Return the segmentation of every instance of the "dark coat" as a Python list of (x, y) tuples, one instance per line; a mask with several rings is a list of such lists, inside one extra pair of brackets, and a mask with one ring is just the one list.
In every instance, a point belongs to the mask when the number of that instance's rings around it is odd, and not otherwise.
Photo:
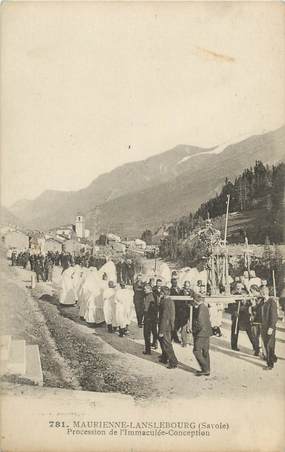
[(146, 312), (151, 315), (157, 316), (157, 307), (153, 294), (154, 293), (144, 294), (144, 310), (145, 314)]
[(180, 288), (177, 285), (176, 287), (172, 286), (170, 289), (170, 295), (173, 296), (179, 296), (181, 292)]
[(166, 298), (162, 298), (160, 303), (159, 310), (159, 334), (165, 334), (170, 332), (174, 330), (175, 318), (175, 306), (173, 300), (169, 297), (164, 297)]
[(126, 282), (128, 278), (128, 268), (126, 262), (122, 262), (121, 265), (121, 277), (123, 282), (126, 283)]
[(132, 284), (134, 280), (135, 270), (133, 261), (132, 263), (125, 263), (125, 268), (124, 266), (123, 270), (125, 273), (125, 280), (127, 284)]
[(142, 282), (136, 281), (133, 286), (134, 294), (134, 302), (143, 303), (144, 299), (144, 283)]
[(232, 320), (235, 322), (238, 316), (238, 321), (239, 327), (241, 330), (245, 330), (250, 326), (251, 316), (250, 308), (252, 303), (248, 300), (244, 300), (242, 297), (241, 299), (236, 301), (232, 306), (232, 311), (231, 309), (232, 316)]
[(116, 265), (117, 279), (119, 283), (122, 283), (124, 281), (123, 274), (123, 267), (124, 263), (120, 262), (119, 261)]
[(274, 299), (275, 298), (270, 297), (267, 301), (265, 301), (262, 307), (262, 326), (261, 326), (263, 333), (267, 333), (268, 329), (271, 328), (274, 330), (276, 329), (276, 325), (278, 318), (277, 305)]
[(193, 320), (193, 333), (194, 337), (208, 337), (212, 336), (212, 329), (210, 321), (209, 311), (208, 307), (204, 304), (203, 303), (198, 306), (198, 307), (196, 311), (195, 318), (195, 320)]
[(153, 293), (156, 305), (158, 306), (160, 305), (160, 301), (163, 295), (163, 293), (161, 289), (159, 291), (156, 285), (153, 289)]
[(256, 304), (252, 306), (252, 323), (256, 323), (261, 324), (262, 320), (262, 308), (264, 301), (262, 297), (258, 297), (256, 300)]
[(60, 259), (61, 265), (63, 269), (64, 270), (68, 268), (71, 264), (71, 256), (68, 254), (66, 254), (62, 253)]

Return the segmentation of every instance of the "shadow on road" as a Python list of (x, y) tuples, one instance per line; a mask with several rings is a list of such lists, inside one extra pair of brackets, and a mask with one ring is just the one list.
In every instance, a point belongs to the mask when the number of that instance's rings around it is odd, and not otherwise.
[[(44, 294), (39, 297), (40, 301), (49, 303), (56, 307), (57, 310), (60, 315), (80, 325), (83, 325), (91, 329), (94, 329), (94, 335), (102, 339), (116, 350), (124, 354), (129, 354), (141, 359), (152, 362), (161, 366), (166, 366), (158, 360), (160, 353), (154, 350), (151, 353), (151, 355), (143, 355), (144, 345), (138, 343), (133, 339), (142, 339), (142, 330), (137, 327), (135, 323), (130, 324), (130, 336), (119, 337), (116, 333), (108, 333), (105, 328), (105, 323), (97, 324), (90, 324), (79, 318), (78, 307), (77, 305), (64, 306), (59, 304), (56, 296), (48, 294)], [(179, 363), (179, 367), (184, 370), (190, 372), (196, 372), (196, 370), (182, 363)]]
[(264, 363), (257, 360), (259, 360), (259, 358), (257, 356), (255, 361), (252, 361), (252, 359), (255, 359), (255, 357), (247, 356), (249, 357), (246, 356), (242, 353), (234, 351), (230, 349), (228, 349), (220, 348), (216, 345), (211, 344), (211, 350), (215, 351), (219, 353), (225, 354), (247, 362), (258, 367), (264, 367)]
[[(125, 354), (129, 354), (144, 360), (163, 366), (165, 365), (157, 361), (161, 353), (154, 350), (153, 349), (151, 355), (143, 355), (144, 345), (135, 341), (143, 339), (142, 329), (139, 329), (133, 321), (129, 328), (130, 332), (129, 336), (120, 337), (116, 334), (107, 332), (105, 328), (105, 323), (97, 324), (88, 324), (85, 320), (80, 318), (77, 305), (60, 305), (56, 296), (48, 294), (44, 294), (39, 297), (40, 301), (49, 303), (55, 306), (60, 315), (80, 325), (83, 325), (88, 328), (95, 330), (94, 335), (98, 336), (115, 349), (121, 353)], [(224, 339), (212, 337), (211, 340), (211, 350), (245, 361), (257, 367), (264, 367), (264, 362), (259, 361), (259, 358), (254, 358), (251, 354), (251, 349), (241, 346), (241, 352), (238, 352), (231, 350), (229, 342)], [(188, 372), (193, 373), (197, 370), (183, 363), (179, 363), (179, 368)], [(283, 339), (278, 339), (282, 342), (285, 342)], [(283, 358), (279, 358), (278, 359), (283, 360)]]

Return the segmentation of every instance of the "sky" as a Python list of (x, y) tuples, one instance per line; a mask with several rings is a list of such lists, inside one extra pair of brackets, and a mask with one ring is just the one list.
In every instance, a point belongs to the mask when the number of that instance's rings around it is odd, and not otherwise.
[(126, 3), (13, 2), (2, 5), (1, 51), (1, 186), (2, 204), (9, 206), (19, 199), (36, 197), (45, 189), (77, 190), (86, 186), (97, 176), (129, 161), (140, 160), (182, 144), (210, 147), (248, 135), (276, 129), (285, 123), (285, 26), (284, 5), (277, 3), (210, 2), (206, 3)]

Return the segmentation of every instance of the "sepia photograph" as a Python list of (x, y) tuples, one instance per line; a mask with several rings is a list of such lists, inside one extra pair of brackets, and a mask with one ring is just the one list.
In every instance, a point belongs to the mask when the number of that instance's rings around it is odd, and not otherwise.
[(180, 1), (4, 1), (1, 5), (1, 136), (0, 275), (1, 304), (0, 407), (1, 452), (160, 452), (283, 452), (285, 447), (285, 105), (285, 11), (283, 2)]

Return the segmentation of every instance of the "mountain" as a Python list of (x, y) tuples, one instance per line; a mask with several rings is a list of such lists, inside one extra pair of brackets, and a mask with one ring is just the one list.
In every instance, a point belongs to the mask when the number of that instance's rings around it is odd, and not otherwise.
[(2, 226), (11, 225), (20, 225), (21, 223), (21, 221), (12, 213), (6, 207), (2, 206), (0, 206), (0, 223)]
[(285, 131), (285, 126), (277, 130), (261, 135), (256, 135), (223, 148), (219, 147), (208, 149), (184, 145), (179, 145), (172, 149), (142, 161), (128, 163), (96, 178), (87, 188), (74, 192), (46, 191), (33, 201), (25, 202), (23, 206), (16, 205), (12, 206), (11, 211), (19, 216), (26, 226), (46, 229), (68, 223), (73, 222), (75, 215), (79, 212), (86, 215), (86, 224), (91, 230), (94, 226), (95, 216), (94, 208), (100, 205), (100, 215), (99, 219), (100, 229), (118, 233), (122, 235), (137, 236), (146, 228), (155, 229), (162, 223), (170, 221), (184, 214), (197, 209), (201, 203), (213, 196), (221, 187), (226, 177), (234, 178), (245, 168), (255, 164), (256, 159), (268, 163), (274, 163), (284, 159)]
[(11, 211), (20, 217), (25, 224), (30, 227), (46, 229), (67, 223), (74, 222), (75, 215), (80, 212), (84, 214), (96, 206), (118, 198), (123, 195), (143, 190), (150, 187), (155, 186), (174, 178), (183, 172), (184, 163), (177, 165), (177, 162), (181, 161), (186, 158), (188, 159), (194, 155), (212, 151), (212, 149), (205, 149), (197, 147), (182, 145), (175, 146), (175, 148), (158, 155), (142, 161), (128, 163), (98, 177), (87, 187), (78, 191), (62, 191), (48, 190), (43, 193), (33, 201), (19, 201), (11, 207)]
[[(180, 175), (158, 186), (149, 188), (139, 192), (126, 195), (121, 197), (115, 201), (110, 201), (101, 206), (100, 213), (100, 219), (103, 229), (108, 229), (128, 236), (140, 235), (143, 230), (148, 229), (155, 230), (163, 223), (168, 223), (179, 217), (194, 211), (206, 200), (216, 195), (221, 189), (226, 177), (233, 179), (237, 176), (246, 168), (254, 165), (256, 160), (260, 160), (266, 164), (278, 162), (284, 160), (285, 136), (285, 127), (273, 132), (251, 137), (241, 142), (228, 146), (218, 154), (211, 152), (194, 156), (185, 163), (191, 162)], [(92, 228), (93, 212), (89, 212), (87, 216), (87, 225)]]

